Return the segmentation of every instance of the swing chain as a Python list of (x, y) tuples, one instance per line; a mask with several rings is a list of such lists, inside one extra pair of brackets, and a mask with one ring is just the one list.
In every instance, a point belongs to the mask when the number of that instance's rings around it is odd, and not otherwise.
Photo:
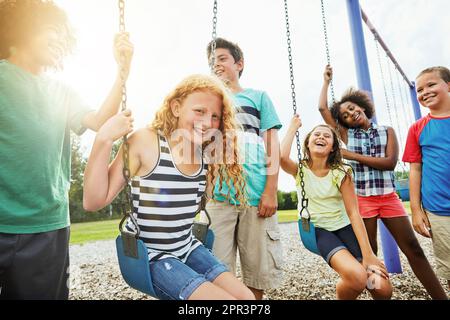
[[(284, 0), (285, 15), (286, 27), (286, 31), (288, 50), (289, 67), (290, 75), (291, 87), (291, 91), (293, 111), (294, 115), (297, 113), (297, 108), (295, 87), (294, 74), (291, 43), (290, 30), (289, 18), (288, 5), (287, 0)], [(301, 208), (300, 214), (307, 208), (308, 204), (308, 200), (306, 197), (305, 187), (304, 180), (303, 163), (301, 150), (300, 135), (298, 131), (296, 131), (296, 141), (297, 153), (299, 164), (298, 172), (299, 172), (302, 199), (301, 200)]]
[(375, 35), (374, 39), (375, 43), (377, 58), (379, 66), (381, 76), (383, 85), (383, 89), (386, 105), (387, 110), (390, 123), (393, 125), (393, 120), (391, 112), (389, 97), (388, 97), (384, 73), (381, 60), (379, 45), (378, 41), (378, 37)]
[[(123, 163), (124, 163), (122, 172), (126, 183), (124, 190), (125, 198), (122, 203), (122, 207), (123, 217), (118, 228), (122, 231), (122, 226), (127, 217), (131, 217), (132, 207), (132, 198), (130, 176), (131, 176), (129, 166), (129, 145), (128, 140), (126, 135), (122, 138), (123, 152)], [(122, 95), (121, 100), (121, 109), (122, 111), (126, 110), (127, 106), (127, 97), (125, 68), (124, 65), (126, 57), (125, 58), (125, 53), (122, 52), (120, 56), (122, 63), (120, 72), (121, 84), (121, 91)], [(125, 32), (125, 0), (118, 0), (119, 14), (119, 32)], [(136, 235), (137, 237), (139, 233), (139, 228), (135, 222), (134, 224), (138, 231)], [(132, 218), (133, 222), (136, 221)]]
[(119, 8), (119, 30), (120, 32), (124, 32), (125, 30), (125, 17), (124, 13), (125, 7), (125, 1), (123, 0), (119, 0), (118, 4)]
[[(400, 120), (398, 111), (399, 107), (398, 108), (397, 98), (393, 81), (392, 72), (392, 67), (388, 59), (389, 59), (387, 54), (386, 53), (386, 58), (388, 61), (388, 68), (390, 83), (392, 95), (393, 103), (393, 108), (396, 120), (399, 138), (401, 148), (403, 145), (403, 135), (401, 129)], [(398, 69), (394, 66), (396, 70)], [(395, 72), (398, 73), (398, 72), (399, 71)]]
[(286, 28), (286, 32), (288, 49), (289, 69), (290, 73), (291, 89), (292, 101), (294, 114), (298, 113), (297, 112), (296, 96), (295, 87), (294, 75), (293, 66), (292, 51), (291, 44), (290, 31), (289, 16), (287, 0), (284, 0), (285, 14)]
[(217, 0), (214, 0), (213, 13), (213, 21), (212, 38), (210, 55), (211, 57), (210, 65), (211, 71), (214, 75), (214, 69), (216, 61), (215, 53), (216, 51), (217, 28), (217, 17), (218, 7)]
[[(379, 44), (379, 40), (377, 35), (375, 35), (374, 38), (378, 63), (382, 80), (384, 96), (385, 97), (386, 107), (388, 112), (388, 116), (391, 126), (394, 126), (393, 115), (392, 117), (390, 101), (388, 96), (385, 77), (382, 65)], [(396, 114), (397, 122), (396, 120), (397, 125), (397, 129), (399, 133), (400, 145), (403, 145), (402, 141), (398, 114), (396, 110), (396, 105), (395, 96), (394, 92), (393, 92), (394, 105), (394, 111)], [(391, 72), (389, 68), (389, 60), (387, 65), (390, 78), (391, 82), (391, 90), (394, 91), (393, 85)], [(405, 164), (400, 162), (399, 159), (397, 164), (400, 163), (404, 172), (406, 171)], [(387, 53), (386, 58), (388, 59)]]
[[(321, 0), (321, 8), (322, 16), (323, 30), (325, 46), (326, 52), (327, 64), (331, 66), (331, 57), (329, 47), (329, 42), (327, 28), (326, 18), (324, 0)], [(334, 103), (336, 102), (335, 97), (333, 79), (331, 79), (330, 84), (330, 90), (332, 98), (332, 102)]]

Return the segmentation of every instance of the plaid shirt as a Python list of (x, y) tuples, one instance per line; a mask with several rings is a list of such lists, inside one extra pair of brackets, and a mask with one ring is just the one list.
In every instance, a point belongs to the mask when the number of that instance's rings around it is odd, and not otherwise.
[[(395, 191), (394, 182), (394, 175), (393, 171), (383, 170), (378, 170), (358, 162), (349, 160), (348, 162), (353, 168), (355, 177), (356, 191), (359, 196), (368, 196), (383, 195), (391, 193)], [(347, 148), (348, 150), (365, 156), (378, 157), (385, 157), (385, 152), (387, 145), (388, 136), (387, 127), (379, 126), (372, 122), (370, 128), (366, 131), (360, 128), (352, 128), (348, 130), (348, 141)]]

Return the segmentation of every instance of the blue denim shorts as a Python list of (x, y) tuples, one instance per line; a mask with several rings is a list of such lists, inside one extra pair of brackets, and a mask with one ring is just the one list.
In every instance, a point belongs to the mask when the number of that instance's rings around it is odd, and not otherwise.
[(325, 259), (328, 264), (330, 264), (331, 257), (337, 252), (346, 248), (358, 261), (362, 262), (362, 254), (359, 245), (358, 241), (351, 225), (351, 224), (335, 231), (330, 231), (320, 228), (316, 228), (316, 236), (317, 246), (319, 250), (321, 256)]
[(187, 300), (195, 290), (202, 284), (206, 282), (212, 282), (222, 273), (228, 271), (227, 267), (222, 263), (206, 248), (202, 245), (193, 250), (184, 264), (180, 259), (172, 258), (168, 258), (152, 262), (150, 262), (150, 268), (154, 290), (158, 298), (162, 300)]

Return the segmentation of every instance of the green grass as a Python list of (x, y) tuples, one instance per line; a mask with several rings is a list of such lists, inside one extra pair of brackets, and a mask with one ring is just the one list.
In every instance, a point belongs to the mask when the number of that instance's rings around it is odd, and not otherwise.
[[(71, 229), (71, 233), (70, 244), (82, 244), (88, 242), (102, 240), (108, 240), (113, 239), (119, 234), (118, 227), (120, 220), (109, 220), (105, 221), (94, 222), (80, 223), (76, 223), (72, 224)], [(280, 223), (293, 222), (297, 221), (297, 210), (283, 210), (278, 212), (278, 220)], [(406, 210), (410, 212), (410, 202), (403, 202)]]
[(278, 214), (278, 222), (280, 223), (293, 222), (297, 221), (298, 211), (296, 210), (281, 210), (277, 212)]
[(120, 220), (107, 220), (105, 221), (92, 222), (80, 223), (75, 223), (71, 225), (71, 231), (70, 244), (80, 244), (92, 241), (105, 240), (113, 239), (120, 233), (118, 228)]

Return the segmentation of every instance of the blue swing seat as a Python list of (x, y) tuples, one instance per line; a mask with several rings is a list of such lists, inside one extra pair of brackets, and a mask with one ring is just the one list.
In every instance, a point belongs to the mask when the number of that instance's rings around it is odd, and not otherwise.
[(315, 228), (314, 224), (310, 221), (310, 219), (303, 218), (299, 218), (298, 223), (299, 231), (302, 243), (303, 243), (304, 247), (310, 251), (312, 253), (320, 255), (317, 245), (316, 237)]
[(395, 187), (398, 192), (400, 197), (402, 201), (410, 201), (409, 184), (409, 179), (400, 179), (395, 181)]
[[(143, 241), (138, 239), (136, 240), (136, 256), (126, 255), (124, 247), (124, 240), (121, 234), (116, 239), (116, 246), (119, 265), (122, 276), (127, 284), (131, 287), (135, 289), (151, 296), (157, 298), (153, 288), (148, 256), (147, 248)], [(215, 237), (212, 230), (208, 229), (204, 246), (211, 250), (214, 242)]]
[(122, 236), (120, 234), (116, 239), (116, 246), (119, 265), (122, 276), (125, 281), (130, 287), (154, 297), (156, 296), (153, 288), (149, 264), (147, 248), (142, 240), (137, 240), (137, 251), (138, 255), (137, 258), (125, 255)]

